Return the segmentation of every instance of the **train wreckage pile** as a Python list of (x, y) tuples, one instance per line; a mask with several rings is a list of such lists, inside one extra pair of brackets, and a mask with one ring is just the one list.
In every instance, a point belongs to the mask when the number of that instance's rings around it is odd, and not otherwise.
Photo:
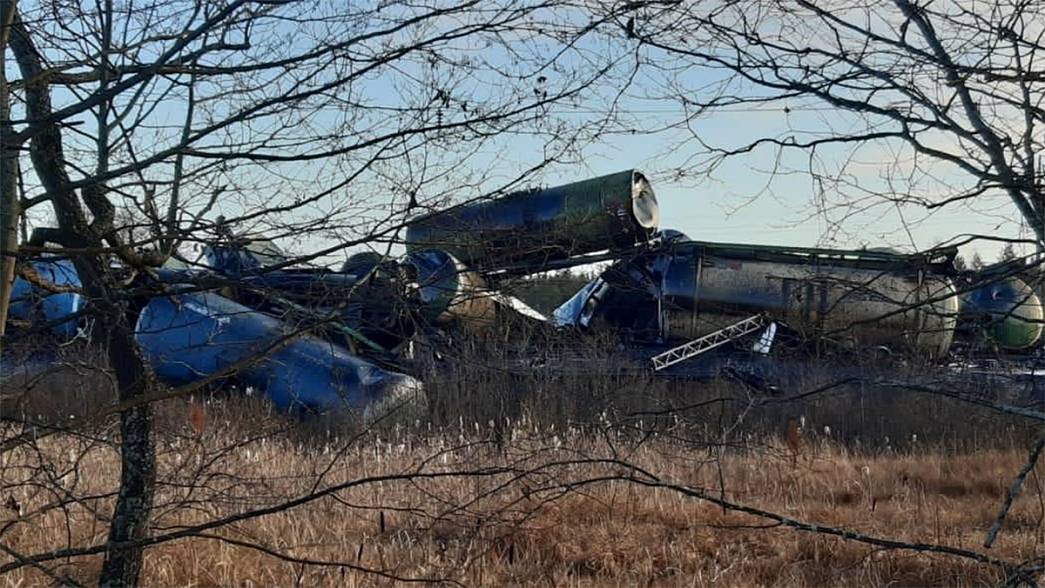
[[(795, 343), (844, 348), (872, 348), (944, 360), (956, 342), (1021, 354), (1037, 347), (1044, 327), (1041, 300), (1014, 271), (971, 277), (954, 269), (955, 248), (908, 255), (876, 250), (835, 250), (701, 242), (659, 226), (659, 206), (649, 181), (633, 170), (552, 188), (522, 192), (463, 205), (413, 219), (406, 230), (406, 254), (395, 260), (371, 253), (356, 254), (338, 270), (296, 267), (263, 244), (227, 235), (206, 248), (204, 268), (167, 268), (134, 277), (136, 339), (158, 378), (170, 386), (217, 380), (263, 391), (280, 408), (324, 412), (343, 410), (366, 416), (391, 405), (423, 398), (422, 383), (407, 373), (416, 341), (452, 343), (454, 332), (499, 328), (505, 320), (524, 321), (553, 332), (610, 331), (632, 349), (647, 350), (648, 367), (655, 372), (698, 359), (707, 350), (754, 341), (754, 351), (769, 353), (779, 332)], [(17, 278), (11, 307), (12, 327), (50, 331), (56, 343), (90, 333), (90, 318), (70, 259), (48, 257), (24, 262), (36, 279)], [(509, 279), (597, 262), (610, 265), (547, 318), (499, 289)]]

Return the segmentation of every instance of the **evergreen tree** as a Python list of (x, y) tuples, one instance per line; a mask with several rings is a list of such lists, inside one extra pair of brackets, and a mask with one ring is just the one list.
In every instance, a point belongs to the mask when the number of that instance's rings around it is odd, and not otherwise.
[(970, 268), (975, 271), (981, 271), (985, 265), (981, 257), (978, 252), (974, 252), (970, 262)]

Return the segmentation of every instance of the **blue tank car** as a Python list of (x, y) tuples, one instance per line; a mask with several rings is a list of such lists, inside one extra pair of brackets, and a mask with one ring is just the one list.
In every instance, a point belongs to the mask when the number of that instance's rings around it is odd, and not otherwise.
[[(14, 282), (9, 312), (12, 317), (28, 321), (42, 320), (51, 324), (50, 330), (61, 338), (69, 339), (76, 336), (79, 326), (78, 314), (83, 305), (84, 299), (79, 292), (51, 292), (43, 288), (34, 286), (21, 277), (16, 277)], [(67, 259), (40, 259), (30, 264), (43, 281), (59, 287), (71, 286), (79, 287), (81, 283), (72, 261)]]
[(410, 403), (422, 400), (420, 384), (411, 377), (382, 369), (325, 340), (306, 334), (297, 334), (293, 326), (213, 293), (203, 292), (153, 298), (141, 311), (136, 328), (137, 341), (159, 377), (170, 385), (192, 383), (227, 370), (239, 383), (264, 391), (279, 408), (325, 412), (348, 409), (366, 416), (398, 402)]

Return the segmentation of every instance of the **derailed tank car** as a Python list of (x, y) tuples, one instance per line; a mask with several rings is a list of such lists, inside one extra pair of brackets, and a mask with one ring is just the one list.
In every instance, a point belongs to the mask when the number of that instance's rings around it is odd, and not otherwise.
[(960, 296), (961, 306), (959, 332), (972, 337), (975, 343), (990, 343), (1005, 351), (1025, 351), (1033, 348), (1041, 341), (1045, 324), (1045, 312), (1040, 298), (1024, 280), (1014, 274), (988, 280), (985, 284)]
[(690, 339), (702, 336), (752, 314), (763, 313), (797, 331), (804, 338), (829, 340), (849, 346), (882, 346), (936, 356), (944, 355), (951, 346), (959, 305), (951, 279), (932, 270), (932, 258), (873, 252), (694, 243), (680, 244), (668, 254), (662, 274), (664, 305), (664, 331), (669, 337)]
[(554, 313), (557, 324), (587, 327), (601, 322), (639, 334), (667, 340), (688, 340), (701, 337), (757, 313), (787, 325), (804, 338), (833, 341), (846, 346), (881, 346), (935, 356), (946, 354), (952, 341), (959, 308), (953, 284), (943, 272), (950, 260), (945, 256), (910, 256), (886, 253), (675, 241), (660, 250), (617, 263)]
[(413, 250), (401, 260), (400, 265), (411, 285), (414, 297), (418, 302), (420, 316), (432, 324), (444, 326), (458, 319), (483, 324), (492, 321), (496, 311), (493, 299), (486, 294), (487, 286), (477, 273), (466, 268), (456, 259), (445, 251), (437, 249)]
[(380, 414), (387, 407), (424, 400), (420, 384), (411, 377), (386, 370), (316, 336), (300, 333), (297, 327), (210, 292), (187, 292), (152, 298), (140, 312), (135, 329), (136, 340), (158, 376), (171, 385), (190, 384), (235, 368), (229, 375), (241, 383), (263, 391), (281, 409), (300, 408), (318, 412), (345, 410), (364, 415)]
[(18, 276), (12, 285), (10, 316), (24, 321), (49, 323), (51, 332), (65, 340), (76, 336), (79, 328), (78, 314), (85, 302), (83, 295), (79, 293), (80, 279), (71, 260), (62, 258), (43, 258), (32, 263), (28, 263), (23, 271), (34, 273), (41, 283), (53, 285), (55, 292), (34, 285)]
[[(402, 408), (419, 409), (426, 399), (419, 381), (388, 368), (395, 351), (413, 332), (412, 302), (406, 298), (397, 263), (379, 271), (337, 272), (325, 269), (289, 268), (268, 271), (241, 242), (225, 248), (234, 265), (212, 264), (216, 271), (163, 268), (135, 276), (127, 313), (136, 322), (135, 338), (159, 380), (169, 385), (193, 384), (212, 377), (255, 389), (269, 397), (281, 409), (319, 413), (341, 413), (366, 419)], [(22, 273), (33, 270), (41, 285), (17, 277), (12, 315), (35, 327), (45, 326), (64, 340), (76, 335), (81, 326), (89, 330), (89, 321), (78, 320), (86, 301), (78, 291), (80, 280), (69, 260), (45, 257), (31, 263)]]
[(469, 267), (486, 269), (514, 264), (536, 265), (601, 250), (626, 248), (647, 241), (659, 225), (659, 209), (655, 195), (646, 177), (638, 171), (629, 170), (561, 186), (513, 193), (500, 198), (480, 201), (414, 219), (408, 226), (405, 240), (409, 251), (441, 249)]

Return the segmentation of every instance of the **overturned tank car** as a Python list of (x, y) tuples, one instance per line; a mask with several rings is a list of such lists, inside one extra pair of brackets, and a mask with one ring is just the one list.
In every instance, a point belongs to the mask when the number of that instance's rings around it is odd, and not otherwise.
[(386, 370), (351, 353), (346, 349), (313, 335), (303, 333), (293, 325), (213, 293), (187, 292), (152, 298), (140, 311), (135, 331), (136, 339), (157, 375), (171, 385), (190, 384), (214, 377), (234, 378), (238, 383), (263, 391), (280, 409), (306, 409), (313, 412), (352, 411), (366, 418), (401, 403), (414, 403), (424, 397), (420, 384), (411, 377)]
[(555, 312), (557, 324), (588, 327), (601, 322), (664, 340), (697, 339), (750, 316), (761, 314), (792, 329), (803, 338), (832, 341), (849, 346), (881, 346), (939, 356), (946, 353), (952, 341), (959, 308), (954, 286), (942, 271), (954, 253), (909, 256), (888, 253), (710, 243), (675, 239), (659, 250), (617, 263)]
[[(282, 262), (274, 257), (260, 258), (241, 244), (206, 252), (211, 270), (163, 268), (146, 276), (138, 276), (133, 290), (139, 293), (128, 307), (135, 321), (135, 339), (159, 380), (173, 386), (208, 383), (232, 383), (264, 393), (281, 409), (314, 413), (340, 412), (368, 419), (405, 406), (412, 411), (426, 402), (420, 381), (386, 366), (401, 343), (412, 335), (410, 304), (395, 268), (349, 273), (322, 269), (287, 268), (268, 270), (264, 261)], [(81, 315), (86, 301), (77, 290), (80, 283), (74, 267), (67, 259), (43, 258), (32, 263), (15, 282), (12, 316), (65, 340), (90, 331), (90, 323)]]
[(541, 272), (546, 263), (601, 250), (623, 249), (648, 241), (659, 223), (659, 207), (650, 183), (641, 172), (629, 170), (556, 187), (518, 192), (498, 198), (480, 200), (414, 219), (408, 225), (405, 239), (408, 251), (440, 249), (473, 270), (487, 270), (515, 265)]
[(1040, 297), (1023, 279), (1015, 275), (1003, 275), (995, 278), (987, 278), (983, 284), (961, 295), (959, 333), (971, 339), (974, 344), (988, 344), (997, 346), (1001, 351), (1019, 352), (1031, 349), (1040, 344), (1045, 326), (1045, 315)]

